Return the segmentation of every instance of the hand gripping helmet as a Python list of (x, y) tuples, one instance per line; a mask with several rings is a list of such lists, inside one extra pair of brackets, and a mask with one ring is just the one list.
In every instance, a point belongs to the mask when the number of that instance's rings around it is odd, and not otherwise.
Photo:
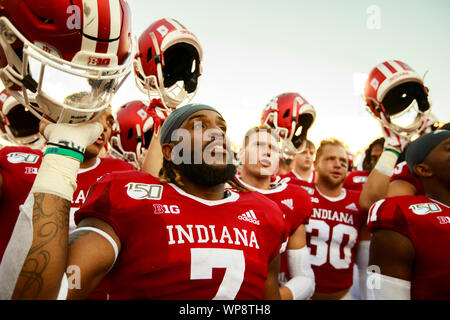
[(364, 98), (371, 114), (375, 117), (385, 126), (398, 133), (412, 134), (420, 131), (422, 126), (427, 122), (431, 108), (428, 98), (428, 90), (424, 85), (423, 80), (409, 65), (397, 60), (390, 60), (381, 63), (374, 68), (370, 73), (365, 85), (364, 94)]
[(160, 98), (164, 106), (170, 109), (174, 109), (186, 100), (190, 101), (194, 96), (197, 90), (198, 84), (198, 79), (201, 73), (202, 48), (196, 36), (177, 21), (173, 19), (166, 18), (158, 20), (148, 27), (142, 34), (137, 41), (137, 51), (134, 61), (134, 71), (136, 84), (140, 90), (148, 95), (150, 101), (156, 98)]
[[(30, 109), (36, 116), (63, 123), (77, 123), (87, 121), (96, 117), (108, 106), (114, 94), (128, 73), (132, 64), (131, 45), (131, 25), (129, 7), (125, 0), (2, 0), (0, 4), (0, 77), (9, 93)], [(30, 95), (35, 95), (37, 106), (30, 103)]]
[(8, 94), (6, 90), (3, 90), (0, 94), (0, 135), (6, 140), (17, 145), (27, 145), (39, 148), (44, 145), (45, 141), (41, 134), (39, 132), (39, 119), (32, 114), (27, 108), (18, 102), (15, 98)]
[(298, 93), (284, 93), (275, 97), (267, 104), (262, 113), (261, 124), (266, 124), (275, 129), (278, 133), (282, 141), (281, 152), (286, 158), (302, 151), (298, 149), (307, 138), (307, 132), (314, 122), (316, 115), (315, 108)]
[(131, 163), (138, 169), (140, 169), (143, 158), (149, 146), (153, 133), (153, 119), (147, 111), (147, 104), (141, 101), (131, 101), (122, 106), (117, 113), (116, 118), (116, 123), (111, 136), (111, 144), (110, 155), (114, 158), (118, 158)]

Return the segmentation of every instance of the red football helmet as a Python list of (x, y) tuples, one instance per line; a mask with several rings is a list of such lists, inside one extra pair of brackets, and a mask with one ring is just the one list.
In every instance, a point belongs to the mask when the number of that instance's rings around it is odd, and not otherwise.
[(397, 133), (413, 134), (419, 131), (427, 122), (431, 108), (428, 98), (428, 89), (424, 86), (423, 79), (409, 66), (403, 62), (396, 60), (390, 60), (381, 63), (374, 68), (370, 73), (365, 85), (364, 94), (364, 98), (371, 113), (376, 118), (385, 126)]
[(194, 96), (197, 90), (198, 84), (198, 79), (201, 73), (202, 48), (196, 36), (177, 21), (173, 19), (165, 18), (157, 21), (152, 24), (142, 33), (137, 42), (137, 53), (134, 60), (134, 71), (136, 84), (140, 90), (148, 95), (150, 101), (156, 98), (161, 98), (164, 107), (173, 109), (177, 107), (186, 100), (190, 101)]
[(0, 135), (6, 140), (14, 144), (21, 145), (27, 145), (39, 148), (43, 146), (45, 142), (45, 140), (39, 132), (39, 124), (40, 120), (31, 113), (28, 109), (18, 102), (15, 98), (8, 94), (6, 90), (3, 90), (0, 94)]
[[(125, 0), (111, 0), (107, 1), (91, 0), (2, 0), (0, 6), (0, 77), (8, 91), (39, 118), (43, 114), (56, 122), (76, 123), (90, 120), (100, 114), (109, 104), (114, 94), (128, 73), (132, 63), (131, 46), (131, 25), (129, 7)], [(38, 105), (30, 104), (30, 98), (33, 94)]]
[(138, 169), (141, 167), (142, 161), (149, 146), (153, 133), (153, 126), (154, 122), (151, 116), (147, 111), (147, 104), (141, 101), (131, 101), (122, 106), (117, 113), (116, 118), (116, 124), (111, 137), (111, 146), (110, 155), (115, 158), (118, 158), (131, 163)]
[(284, 93), (275, 97), (267, 104), (262, 113), (261, 124), (266, 124), (275, 129), (278, 133), (282, 141), (281, 152), (286, 157), (290, 156), (303, 151), (298, 149), (307, 138), (307, 132), (315, 120), (316, 114), (314, 107), (310, 104), (299, 93)]

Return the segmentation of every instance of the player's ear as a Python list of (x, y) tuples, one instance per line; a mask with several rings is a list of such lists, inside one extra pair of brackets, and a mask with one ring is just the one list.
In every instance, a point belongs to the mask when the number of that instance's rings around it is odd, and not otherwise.
[(174, 146), (171, 144), (163, 144), (161, 147), (162, 152), (164, 159), (165, 159), (169, 161), (173, 160), (172, 159), (172, 155), (171, 157), (172, 151)]
[(422, 177), (430, 177), (434, 174), (433, 173), (430, 167), (430, 166), (425, 163), (422, 163), (417, 165), (412, 169), (417, 176)]

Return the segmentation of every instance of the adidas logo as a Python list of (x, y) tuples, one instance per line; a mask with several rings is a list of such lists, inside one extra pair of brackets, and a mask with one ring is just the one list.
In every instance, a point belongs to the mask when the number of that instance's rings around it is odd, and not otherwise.
[(241, 220), (246, 221), (252, 223), (256, 225), (260, 225), (260, 223), (252, 209), (238, 216), (238, 219)]
[(355, 203), (351, 203), (351, 204), (346, 206), (345, 209), (351, 210), (354, 211), (358, 211), (358, 208)]
[(286, 200), (282, 200), (281, 203), (285, 205), (292, 210), (294, 210), (293, 203), (293, 199), (284, 199)]

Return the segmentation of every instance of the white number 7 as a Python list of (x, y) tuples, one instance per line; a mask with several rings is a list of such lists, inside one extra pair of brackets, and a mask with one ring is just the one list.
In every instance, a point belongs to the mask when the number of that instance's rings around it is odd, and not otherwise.
[(244, 278), (245, 266), (245, 262), (243, 250), (207, 248), (191, 248), (191, 269), (190, 280), (208, 279), (212, 279), (212, 268), (226, 268), (224, 276), (216, 295), (213, 299), (230, 300), (235, 298), (240, 288)]

